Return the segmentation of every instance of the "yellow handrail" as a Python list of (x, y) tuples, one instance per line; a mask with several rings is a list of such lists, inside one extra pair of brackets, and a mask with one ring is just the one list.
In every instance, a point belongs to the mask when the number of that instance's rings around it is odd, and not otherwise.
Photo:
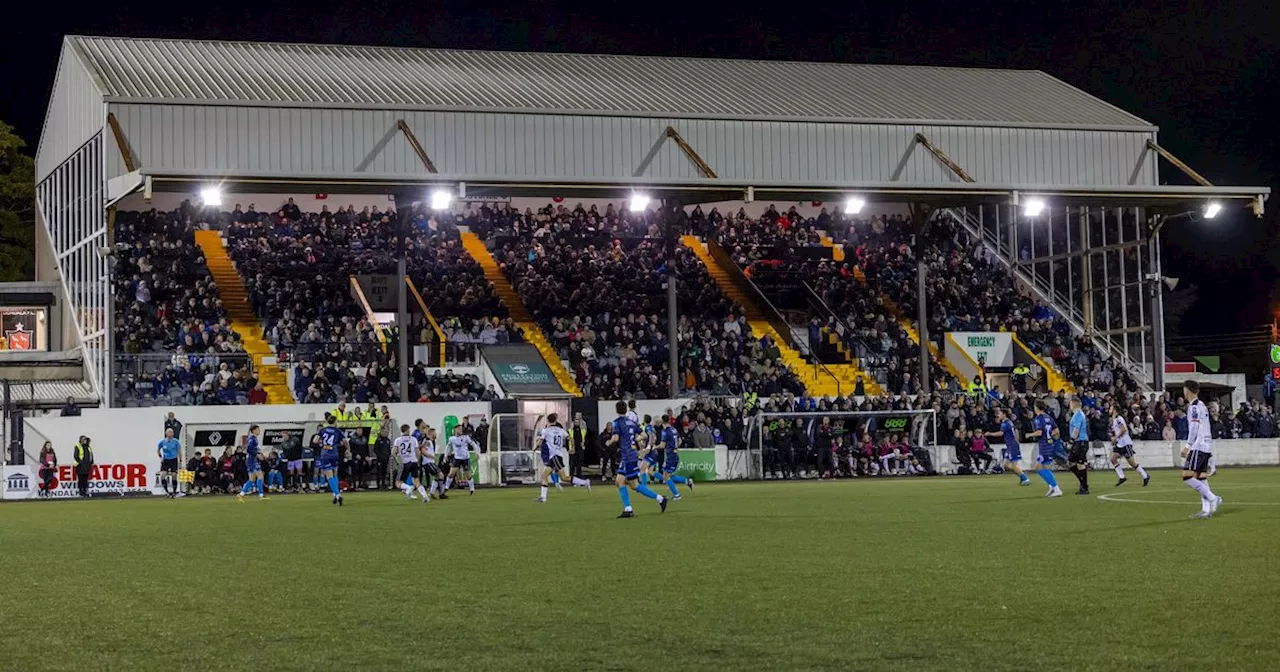
[(387, 339), (381, 327), (378, 323), (355, 274), (349, 276), (349, 281), (358, 301), (362, 307), (377, 336), (385, 351)]
[[(1074, 393), (1076, 388), (1056, 368), (1049, 364), (1029, 348), (1026, 344), (1021, 341), (1016, 332), (1010, 332), (1013, 340), (1026, 352), (1041, 369), (1045, 371), (1047, 387), (1052, 391), (1059, 391), (1055, 387), (1065, 390), (1070, 393)], [(1053, 384), (1053, 379), (1057, 379), (1057, 385)]]
[(439, 345), (440, 365), (444, 366), (446, 362), (446, 343), (445, 336), (438, 323), (429, 310), (423, 298), (410, 277), (405, 276), (404, 280), (430, 324), (437, 337)]

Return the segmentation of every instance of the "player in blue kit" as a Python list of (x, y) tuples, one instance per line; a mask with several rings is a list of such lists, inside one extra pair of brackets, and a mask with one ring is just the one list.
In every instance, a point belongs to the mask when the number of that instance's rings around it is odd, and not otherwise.
[(165, 438), (158, 443), (157, 454), (161, 459), (160, 476), (161, 483), (168, 498), (175, 498), (178, 493), (178, 484), (175, 477), (179, 469), (180, 443), (174, 436), (173, 429), (165, 429)]
[(260, 428), (255, 424), (250, 426), (248, 436), (246, 440), (246, 468), (248, 477), (240, 493), (237, 494), (237, 501), (243, 503), (245, 494), (249, 493), (256, 489), (260, 500), (266, 499), (263, 484), (263, 471), (259, 460), (260, 446), (258, 435)]
[(664, 459), (661, 471), (662, 480), (666, 482), (675, 500), (682, 499), (675, 485), (685, 483), (691, 492), (695, 491), (693, 478), (687, 478), (676, 474), (679, 464), (678, 446), (679, 442), (679, 436), (677, 431), (670, 423), (669, 417), (664, 415), (660, 420), (658, 428), (664, 453)]
[(618, 518), (630, 518), (635, 516), (630, 503), (630, 494), (628, 488), (657, 501), (663, 513), (668, 505), (666, 498), (650, 489), (647, 484), (640, 482), (640, 456), (637, 450), (641, 430), (636, 422), (627, 417), (627, 402), (618, 401), (616, 405), (617, 418), (610, 423), (612, 434), (607, 443), (610, 447), (617, 443), (619, 454), (619, 468), (615, 479), (624, 508)]
[(1036, 473), (1051, 487), (1046, 497), (1062, 497), (1062, 492), (1056, 481), (1055, 477), (1049, 468), (1053, 463), (1059, 451), (1056, 447), (1058, 440), (1057, 433), (1058, 429), (1056, 423), (1048, 413), (1046, 404), (1041, 400), (1036, 400), (1035, 407), (1037, 413), (1033, 421), (1033, 430), (1027, 437), (1038, 439), (1038, 460), (1040, 467)]
[(343, 500), (340, 490), (337, 475), (338, 462), (340, 452), (346, 445), (345, 433), (336, 426), (336, 418), (331, 414), (326, 414), (325, 418), (327, 425), (318, 432), (321, 438), (321, 449), (316, 468), (327, 482), (333, 496), (332, 503), (342, 506)]
[(641, 424), (642, 434), (638, 437), (641, 441), (640, 448), (645, 450), (640, 464), (641, 472), (641, 483), (647, 485), (654, 476), (660, 476), (661, 455), (659, 450), (658, 437), (658, 430), (653, 425), (651, 416), (645, 415)]
[(1020, 462), (1022, 458), (1020, 445), (1017, 439), (1014, 424), (1005, 410), (1002, 408), (997, 410), (997, 419), (1001, 431), (995, 432), (986, 432), (987, 436), (993, 438), (1002, 438), (1005, 446), (1002, 452), (1002, 463), (1005, 469), (1010, 470), (1018, 476), (1020, 486), (1030, 486), (1030, 480), (1023, 471)]

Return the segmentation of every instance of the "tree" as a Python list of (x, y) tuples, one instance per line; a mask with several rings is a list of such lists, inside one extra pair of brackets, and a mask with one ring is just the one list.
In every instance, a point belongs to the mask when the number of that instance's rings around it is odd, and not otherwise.
[(35, 199), (34, 160), (22, 152), (25, 143), (8, 124), (0, 121), (0, 282), (32, 280), (34, 269)]

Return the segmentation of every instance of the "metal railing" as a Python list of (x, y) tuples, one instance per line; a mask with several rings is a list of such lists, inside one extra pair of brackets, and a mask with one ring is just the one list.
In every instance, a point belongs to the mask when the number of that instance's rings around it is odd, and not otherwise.
[(1018, 279), (1027, 284), (1042, 302), (1052, 307), (1070, 326), (1074, 333), (1087, 336), (1098, 350), (1110, 355), (1120, 362), (1139, 383), (1150, 391), (1147, 381), (1149, 373), (1141, 366), (1123, 349), (1109, 339), (1101, 339), (1084, 330), (1084, 316), (1082, 310), (1068, 297), (1056, 292), (1044, 278), (1033, 272), (1029, 272), (1025, 265), (1014, 260), (1009, 250), (996, 233), (989, 230), (980, 219), (965, 209), (950, 208), (943, 211), (973, 235), (977, 236), (988, 249), (996, 253), (996, 258)]

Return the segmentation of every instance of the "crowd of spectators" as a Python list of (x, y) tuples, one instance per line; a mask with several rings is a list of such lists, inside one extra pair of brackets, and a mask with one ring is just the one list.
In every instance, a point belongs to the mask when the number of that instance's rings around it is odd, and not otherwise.
[(225, 310), (193, 234), (196, 219), (192, 210), (184, 208), (174, 212), (119, 212), (115, 218), (112, 282), (115, 321), (112, 326), (116, 348), (115, 404), (123, 406), (159, 403), (191, 403), (224, 404), (243, 403), (254, 384), (239, 336), (230, 329)]
[[(409, 216), (408, 267), (443, 331), (452, 356), (476, 345), (521, 342), (524, 337), (477, 263), (460, 247), (460, 225), (483, 237), (523, 300), (586, 394), (597, 398), (666, 397), (669, 377), (665, 284), (670, 269), (678, 271), (677, 359), (682, 392), (722, 395), (804, 393), (795, 375), (782, 364), (777, 345), (752, 333), (740, 307), (723, 294), (695, 253), (680, 244), (668, 251), (663, 222), (718, 241), (769, 297), (805, 294), (787, 305), (818, 302), (794, 314), (820, 340), (831, 331), (891, 395), (958, 393), (966, 387), (931, 360), (931, 389), (921, 389), (918, 377), (920, 350), (884, 304), (884, 296), (901, 306), (915, 306), (917, 264), (928, 264), (928, 331), (939, 341), (946, 331), (1015, 331), (1033, 352), (1053, 362), (1085, 396), (1127, 395), (1138, 388), (1126, 371), (1070, 330), (1050, 309), (1019, 293), (1006, 269), (952, 220), (938, 216), (917, 239), (904, 216), (850, 216), (824, 209), (812, 218), (770, 207), (760, 216), (701, 209), (634, 213), (621, 208), (553, 205), (521, 211), (505, 205), (481, 205), (455, 215), (416, 211)], [(274, 211), (258, 212), (253, 204), (217, 214), (187, 204), (172, 213), (121, 213), (116, 222), (117, 257), (114, 284), (116, 342), (121, 353), (161, 352), (174, 356), (161, 366), (140, 367), (116, 382), (124, 400), (179, 403), (241, 403), (252, 401), (256, 380), (235, 355), (243, 352), (191, 233), (200, 227), (220, 228), (269, 341), (295, 370), (293, 392), (299, 401), (367, 400), (381, 402), (398, 399), (398, 331), (370, 324), (351, 292), (348, 275), (395, 273), (396, 212), (370, 207), (304, 212), (290, 199)], [(412, 399), (471, 400), (489, 393), (471, 379), (436, 384), (419, 364), (410, 377)], [(1272, 421), (1253, 411), (1240, 418), (1243, 433), (1274, 432)], [(437, 331), (423, 322), (408, 331), (413, 344), (437, 345)], [(831, 259), (824, 236), (845, 245), (846, 261)]]
[[(812, 338), (831, 331), (888, 392), (911, 394), (940, 390), (961, 391), (969, 381), (954, 380), (935, 360), (930, 363), (934, 390), (922, 390), (912, 374), (919, 370), (919, 349), (889, 312), (882, 296), (908, 310), (917, 304), (917, 264), (927, 263), (928, 331), (940, 353), (947, 331), (1014, 331), (1033, 353), (1053, 363), (1076, 387), (1094, 392), (1132, 392), (1138, 387), (1126, 371), (1087, 340), (1072, 333), (1069, 324), (1045, 306), (1019, 292), (1005, 266), (948, 216), (937, 215), (917, 237), (908, 218), (898, 215), (851, 216), (822, 210), (816, 217), (804, 218), (793, 208), (782, 214), (772, 206), (756, 219), (741, 211), (727, 218), (715, 210), (705, 215), (696, 208), (688, 214), (688, 228), (716, 239), (759, 288), (797, 322), (813, 323)], [(822, 245), (823, 235), (844, 246), (845, 262), (805, 250)], [(859, 268), (868, 282), (856, 280)]]
[[(369, 206), (358, 212), (353, 205), (331, 212), (326, 205), (318, 212), (302, 212), (291, 200), (274, 213), (259, 213), (251, 203), (247, 211), (237, 207), (223, 216), (229, 250), (270, 341), (286, 357), (317, 365), (346, 360), (352, 366), (383, 364), (394, 370), (396, 352), (366, 319), (362, 308), (352, 296), (349, 276), (395, 274), (397, 267), (396, 246), (397, 212)], [(461, 247), (457, 216), (415, 210), (409, 217), (406, 251), (407, 270), (434, 316), (459, 331), (479, 334), (485, 326), (507, 317), (507, 310), (477, 264)], [(416, 344), (429, 344), (435, 336), (415, 328)]]
[(670, 251), (652, 213), (629, 213), (610, 206), (604, 209), (550, 205), (537, 211), (484, 207), (467, 219), (472, 229), (484, 235), (526, 306), (570, 367), (584, 394), (601, 398), (618, 398), (628, 395), (651, 398), (668, 396), (670, 370), (665, 285), (670, 268), (676, 269), (678, 302), (682, 308), (677, 324), (679, 375), (684, 390), (736, 394), (748, 390), (769, 393), (801, 390), (796, 376), (782, 365), (776, 344), (753, 334), (743, 315), (743, 309), (724, 296), (695, 253), (680, 244)]

